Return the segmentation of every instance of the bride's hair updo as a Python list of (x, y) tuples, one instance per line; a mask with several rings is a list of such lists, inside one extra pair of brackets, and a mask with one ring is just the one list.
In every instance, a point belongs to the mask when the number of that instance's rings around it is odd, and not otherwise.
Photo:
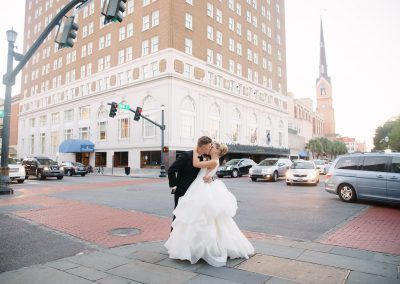
[(225, 155), (228, 151), (228, 146), (226, 144), (222, 144), (217, 142), (213, 142), (214, 145), (217, 150), (219, 150), (220, 154), (218, 155), (221, 157)]

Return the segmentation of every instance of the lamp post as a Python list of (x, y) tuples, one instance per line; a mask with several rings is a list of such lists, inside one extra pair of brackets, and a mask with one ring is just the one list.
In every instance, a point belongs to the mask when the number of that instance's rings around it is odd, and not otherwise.
[(160, 169), (160, 173), (159, 177), (166, 177), (165, 164), (164, 166), (165, 161), (164, 156), (164, 129), (165, 131), (164, 116), (165, 107), (163, 104), (161, 107), (162, 114), (161, 112), (161, 158)]
[(3, 76), (3, 82), (6, 86), (5, 94), (4, 107), (3, 129), (2, 132), (1, 164), (0, 175), (0, 194), (13, 194), (13, 191), (9, 185), (10, 183), (8, 162), (9, 150), (10, 123), (11, 103), (11, 99), (12, 87), (15, 83), (15, 77), (11, 76), (11, 73), (13, 69), (14, 50), (17, 33), (13, 29), (6, 31), (8, 43), (7, 73)]

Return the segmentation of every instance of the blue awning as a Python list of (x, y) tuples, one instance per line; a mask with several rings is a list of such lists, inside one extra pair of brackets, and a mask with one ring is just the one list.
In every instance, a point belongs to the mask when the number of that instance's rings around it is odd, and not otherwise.
[(304, 151), (301, 151), (297, 154), (301, 157), (308, 157), (308, 152), (303, 150)]
[(62, 153), (69, 153), (88, 152), (94, 152), (94, 143), (88, 140), (73, 139), (69, 139), (62, 142), (59, 147), (59, 152)]

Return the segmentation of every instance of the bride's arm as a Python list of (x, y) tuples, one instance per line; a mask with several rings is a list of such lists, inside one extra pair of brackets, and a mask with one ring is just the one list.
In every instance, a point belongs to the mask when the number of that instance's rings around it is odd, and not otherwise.
[(205, 168), (212, 169), (216, 167), (217, 165), (217, 161), (213, 160), (205, 161), (200, 161), (198, 157), (199, 155), (199, 153), (197, 151), (197, 146), (193, 151), (193, 167), (200, 168)]

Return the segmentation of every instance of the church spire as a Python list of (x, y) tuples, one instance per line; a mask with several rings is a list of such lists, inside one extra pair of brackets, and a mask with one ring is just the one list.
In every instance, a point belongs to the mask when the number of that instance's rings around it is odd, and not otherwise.
[(327, 67), (325, 50), (325, 46), (323, 32), (322, 20), (321, 18), (320, 25), (320, 58), (319, 73), (319, 77), (325, 77), (329, 82), (330, 80), (330, 79), (328, 75)]

